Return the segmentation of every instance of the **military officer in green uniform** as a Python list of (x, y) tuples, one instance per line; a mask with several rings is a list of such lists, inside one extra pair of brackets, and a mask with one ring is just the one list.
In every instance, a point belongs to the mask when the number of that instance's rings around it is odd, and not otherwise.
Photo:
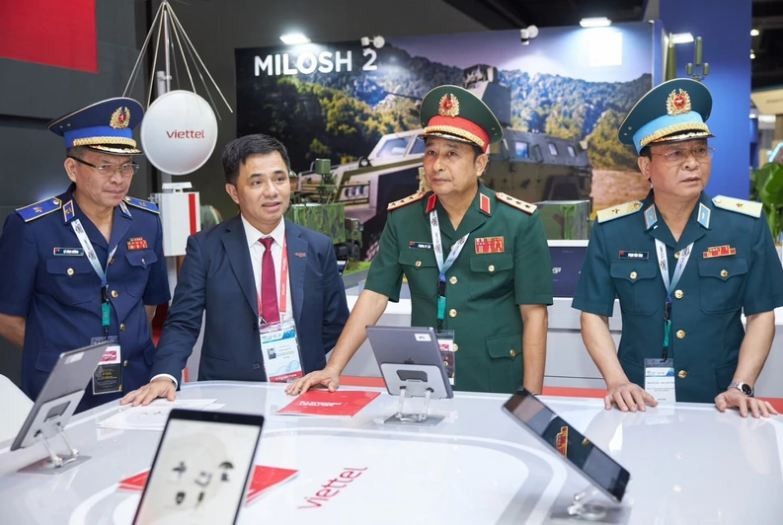
[[(654, 88), (635, 105), (619, 129), (620, 142), (633, 145), (638, 153), (638, 168), (651, 183), (651, 192), (643, 202), (636, 201), (599, 211), (572, 306), (580, 310), (583, 341), (607, 383), (606, 408), (615, 405), (622, 410), (642, 410), (661, 401), (714, 402), (719, 411), (737, 407), (742, 415), (764, 416), (776, 413), (770, 404), (753, 398), (753, 387), (770, 349), (774, 333), (774, 308), (783, 304), (783, 272), (759, 203), (720, 196), (711, 198), (703, 192), (711, 173), (712, 150), (707, 141), (711, 134), (706, 122), (711, 110), (711, 94), (701, 83), (687, 79), (673, 79)], [(618, 353), (607, 326), (615, 298), (619, 298), (623, 327)], [(745, 330), (740, 318), (743, 311), (747, 319)]]
[(398, 301), (403, 276), (407, 277), (412, 303), (412, 325), (454, 331), (455, 355), (455, 389), (462, 390), (510, 393), (521, 384), (534, 393), (541, 393), (546, 351), (547, 305), (552, 304), (551, 264), (544, 229), (534, 206), (483, 186), (479, 181), (489, 161), (489, 146), (502, 138), (501, 126), (489, 108), (478, 98), (465, 89), (448, 85), (435, 88), (423, 98), (420, 115), (426, 144), (423, 162), (424, 179), (430, 191), (422, 191), (390, 204), (386, 226), (362, 292), (325, 369), (310, 374), (288, 386), (292, 395), (319, 384), (334, 390), (338, 385), (338, 376), (366, 336), (365, 326), (377, 323), (389, 300)]

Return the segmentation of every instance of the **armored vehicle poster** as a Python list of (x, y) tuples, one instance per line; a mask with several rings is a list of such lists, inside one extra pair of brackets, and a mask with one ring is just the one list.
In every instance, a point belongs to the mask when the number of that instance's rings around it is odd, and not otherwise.
[(484, 177), (484, 184), (530, 202), (589, 200), (593, 211), (646, 194), (648, 185), (637, 172), (634, 153), (616, 141), (616, 127), (634, 103), (651, 85), (653, 30), (649, 24), (636, 23), (591, 30), (576, 28), (543, 28), (537, 38), (523, 45), (516, 30), (398, 38), (368, 37), (356, 42), (236, 50), (238, 134), (262, 132), (277, 136), (288, 146), (294, 170), (298, 173), (297, 193), (304, 202), (313, 202), (322, 176), (310, 168), (317, 157), (331, 159), (333, 194), (329, 201), (344, 206), (345, 216), (359, 221), (363, 229), (363, 251), (371, 254), (385, 222), (387, 204), (417, 190), (423, 145), (419, 138), (418, 104), (425, 93), (435, 86), (445, 83), (466, 86), (490, 104), (505, 128), (503, 141), (491, 151), (490, 167)]

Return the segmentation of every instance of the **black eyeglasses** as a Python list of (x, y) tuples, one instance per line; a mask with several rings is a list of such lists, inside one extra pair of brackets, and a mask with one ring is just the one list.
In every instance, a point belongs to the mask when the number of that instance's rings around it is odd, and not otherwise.
[(692, 154), (697, 161), (703, 161), (711, 158), (715, 150), (713, 148), (706, 145), (699, 145), (692, 148), (676, 148), (663, 153), (651, 152), (651, 155), (656, 155), (662, 157), (667, 163), (678, 164), (685, 162)]
[(120, 165), (115, 165), (107, 163), (98, 165), (89, 162), (75, 156), (68, 155), (67, 157), (96, 170), (100, 174), (107, 177), (117, 172), (124, 177), (130, 177), (138, 171), (140, 167), (138, 164), (131, 162), (124, 163)]

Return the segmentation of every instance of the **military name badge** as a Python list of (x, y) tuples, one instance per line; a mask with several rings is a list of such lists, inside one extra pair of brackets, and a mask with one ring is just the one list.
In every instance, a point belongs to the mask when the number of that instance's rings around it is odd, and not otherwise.
[(619, 250), (618, 255), (619, 260), (645, 260), (649, 259), (649, 252), (638, 251), (624, 250)]
[(732, 247), (729, 245), (723, 245), (719, 246), (708, 247), (703, 253), (703, 259), (715, 258), (719, 257), (732, 256), (736, 254), (736, 248)]
[(409, 240), (408, 245), (410, 249), (420, 249), (431, 250), (432, 248), (432, 243), (428, 242), (414, 241), (410, 241)]
[(72, 247), (53, 247), (53, 256), (68, 256), (79, 257), (84, 255), (84, 252), (82, 248)]
[(127, 242), (127, 250), (132, 251), (143, 250), (148, 249), (148, 244), (146, 240), (142, 237), (131, 237)]
[(504, 253), (504, 236), (497, 236), (495, 237), (491, 237), (475, 238), (475, 254), (481, 254)]

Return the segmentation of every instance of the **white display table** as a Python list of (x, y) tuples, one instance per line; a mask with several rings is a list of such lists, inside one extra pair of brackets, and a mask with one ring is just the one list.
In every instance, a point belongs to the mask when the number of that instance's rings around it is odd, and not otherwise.
[[(393, 412), (397, 401), (384, 393), (351, 419), (276, 415), (276, 411), (290, 401), (279, 384), (212, 382), (185, 385), (180, 398), (216, 398), (224, 410), (265, 414), (266, 421), (256, 463), (299, 470), (295, 478), (269, 490), (241, 511), (239, 523), (311, 524), (316, 523), (431, 524), (540, 523), (549, 521), (552, 509), (562, 505), (587, 484), (500, 410), (506, 395), (456, 393), (455, 399), (433, 402), (433, 411), (446, 419), (434, 426), (386, 425), (381, 421)], [(712, 406), (683, 404), (634, 414), (603, 410), (600, 400), (549, 398), (544, 401), (632, 472), (626, 498), (628, 523), (697, 524), (779, 524), (783, 513), (783, 419), (761, 420), (743, 419), (736, 413), (719, 414)], [(89, 525), (129, 523), (140, 495), (119, 490), (116, 482), (149, 468), (161, 432), (102, 430), (96, 424), (118, 410), (114, 403), (77, 416), (68, 429), (71, 440), (90, 460), (57, 474), (21, 473), (16, 469), (46, 455), (41, 446), (9, 453), (8, 442), (0, 445), (0, 523), (23, 523)], [(347, 468), (363, 474), (320, 505), (312, 504), (312, 495)]]

